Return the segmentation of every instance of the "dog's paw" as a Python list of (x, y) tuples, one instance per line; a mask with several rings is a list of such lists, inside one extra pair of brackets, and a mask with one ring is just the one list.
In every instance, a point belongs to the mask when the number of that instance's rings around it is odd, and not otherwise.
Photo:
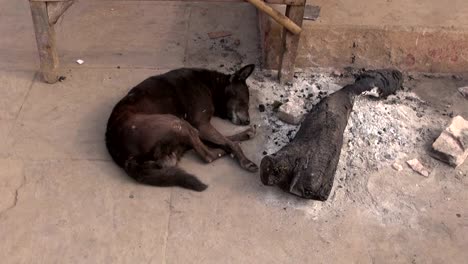
[(211, 157), (213, 161), (222, 157), (227, 154), (226, 153), (225, 150), (218, 148), (214, 149), (211, 149), (210, 152), (210, 157)]
[(249, 139), (251, 139), (255, 137), (257, 133), (257, 127), (256, 125), (252, 125), (246, 130), (247, 136), (248, 134)]
[(207, 163), (211, 163), (216, 159), (214, 157), (210, 156), (205, 156), (207, 157), (203, 157), (204, 161)]
[(251, 161), (248, 160), (241, 162), (241, 167), (245, 169), (250, 172), (257, 172), (259, 169), (259, 167), (254, 163)]

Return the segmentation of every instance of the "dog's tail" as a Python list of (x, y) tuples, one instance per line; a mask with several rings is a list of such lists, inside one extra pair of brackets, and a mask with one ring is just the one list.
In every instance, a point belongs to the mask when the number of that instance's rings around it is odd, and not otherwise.
[(129, 159), (125, 164), (124, 169), (130, 176), (136, 180), (141, 183), (150, 185), (166, 187), (173, 186), (177, 186), (188, 189), (200, 192), (205, 190), (208, 186), (203, 183), (194, 176), (175, 166), (160, 168), (156, 163), (152, 162), (148, 162), (140, 163), (134, 159)]

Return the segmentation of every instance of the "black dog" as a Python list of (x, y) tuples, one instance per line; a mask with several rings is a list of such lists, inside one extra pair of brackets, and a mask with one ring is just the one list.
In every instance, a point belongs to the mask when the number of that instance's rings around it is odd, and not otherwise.
[[(249, 92), (246, 80), (254, 70), (254, 65), (248, 65), (231, 75), (202, 69), (177, 69), (164, 74), (151, 77), (134, 87), (114, 108), (108, 121), (106, 135), (106, 144), (109, 152), (115, 162), (120, 166), (132, 177), (142, 183), (158, 186), (179, 186), (198, 191), (203, 191), (208, 187), (194, 176), (176, 167), (177, 162), (186, 150), (192, 148), (207, 162), (211, 162), (227, 153), (232, 153), (244, 169), (253, 172), (258, 171), (258, 166), (248, 159), (244, 154), (236, 141), (247, 140), (254, 136), (255, 131), (252, 127), (238, 134), (227, 137), (220, 134), (210, 123), (211, 118), (215, 115), (222, 118), (229, 119), (232, 123), (240, 125), (249, 125)], [(201, 141), (209, 143), (216, 148), (209, 147)]]

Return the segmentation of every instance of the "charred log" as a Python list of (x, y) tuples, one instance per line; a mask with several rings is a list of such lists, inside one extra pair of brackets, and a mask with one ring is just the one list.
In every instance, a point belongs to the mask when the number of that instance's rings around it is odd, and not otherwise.
[(355, 96), (367, 91), (377, 88), (380, 99), (393, 94), (402, 86), (403, 78), (401, 72), (394, 70), (377, 70), (364, 72), (356, 78), (355, 83), (346, 86), (342, 89), (330, 95), (317, 104), (306, 116), (294, 139), (275, 154), (266, 156), (261, 161), (261, 182), (266, 185), (276, 185), (285, 191), (304, 198), (325, 201), (331, 192), (343, 142), (343, 134), (353, 107)]

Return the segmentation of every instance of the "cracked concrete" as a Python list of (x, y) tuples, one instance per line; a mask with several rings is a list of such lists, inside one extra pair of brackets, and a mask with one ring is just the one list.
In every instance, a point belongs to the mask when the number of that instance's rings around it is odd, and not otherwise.
[(26, 179), (23, 170), (23, 164), (20, 160), (0, 159), (0, 193), (2, 193), (2, 198), (0, 201), (0, 218), (10, 210), (16, 206), (18, 202), (18, 198), (20, 189), (26, 184)]
[[(406, 170), (396, 175), (391, 167), (339, 181), (340, 186), (326, 203), (301, 200), (261, 184), (258, 175), (244, 172), (229, 156), (207, 165), (190, 152), (182, 160), (180, 166), (198, 176), (210, 186), (204, 193), (197, 193), (177, 188), (156, 188), (137, 184), (111, 161), (104, 146), (104, 134), (107, 117), (116, 101), (131, 87), (147, 77), (180, 66), (195, 66), (215, 68), (227, 72), (243, 63), (257, 62), (259, 53), (255, 9), (246, 3), (205, 4), (150, 1), (78, 1), (59, 23), (57, 30), (64, 81), (53, 85), (45, 84), (34, 78), (37, 67), (37, 55), (27, 1), (0, 0), (0, 34), (5, 37), (0, 39), (0, 79), (2, 95), (0, 99), (0, 256), (2, 263), (374, 263), (463, 263), (468, 257), (467, 164), (456, 170), (448, 170), (442, 163), (437, 166), (430, 178), (419, 177)], [(446, 79), (426, 79), (415, 82), (415, 91), (437, 108), (467, 115), (466, 102), (458, 97), (454, 82)], [(261, 127), (256, 138), (241, 145), (247, 156), (259, 163), (269, 128)], [(233, 36), (211, 41), (205, 33), (227, 29)], [(214, 120), (215, 126), (225, 133), (232, 133), (238, 128), (219, 120)], [(252, 122), (261, 123), (255, 96), (251, 104)], [(84, 59), (84, 65), (76, 65), (75, 59)]]

